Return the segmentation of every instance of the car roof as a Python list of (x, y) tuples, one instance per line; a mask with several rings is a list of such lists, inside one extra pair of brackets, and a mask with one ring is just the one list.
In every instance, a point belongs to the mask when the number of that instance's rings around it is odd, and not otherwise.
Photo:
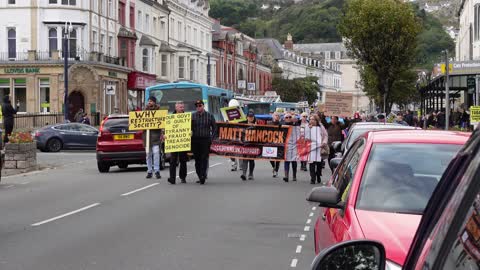
[(107, 119), (118, 118), (127, 118), (130, 116), (127, 114), (111, 114), (109, 115), (108, 115)]
[(402, 125), (401, 124), (391, 123), (370, 122), (359, 122), (352, 124), (352, 125), (350, 129), (352, 130), (355, 129), (371, 129), (380, 128), (384, 127), (388, 129), (389, 128), (411, 129), (415, 129), (415, 127)]
[(371, 131), (365, 134), (365, 136), (374, 143), (434, 143), (457, 144), (464, 144), (468, 140), (472, 133), (466, 132), (447, 131), (437, 130), (428, 130), (416, 129), (414, 130), (385, 130)]

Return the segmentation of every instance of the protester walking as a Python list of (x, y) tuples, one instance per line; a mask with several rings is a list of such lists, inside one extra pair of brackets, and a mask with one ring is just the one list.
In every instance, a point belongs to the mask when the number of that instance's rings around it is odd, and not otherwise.
[(15, 122), (14, 116), (17, 112), (19, 107), (18, 105), (16, 109), (13, 108), (9, 95), (4, 97), (4, 102), (2, 108), (3, 123), (4, 131), (4, 137), (3, 139), (4, 143), (10, 142), (9, 141), (9, 137), (12, 134), (14, 126), (14, 120)]
[[(301, 129), (301, 137), (302, 135), (304, 136), (305, 131), (306, 127), (310, 126), (309, 125), (309, 123), (308, 114), (305, 112), (304, 111), (301, 115), (300, 125)], [(301, 170), (306, 171), (307, 171), (307, 161), (300, 161), (301, 165)]]
[(318, 147), (314, 148), (309, 155), (309, 167), (311, 184), (321, 183), (322, 170), (324, 165), (324, 156), (323, 149), (325, 149), (325, 146), (328, 146), (328, 134), (325, 129), (322, 125), (318, 116), (313, 114), (309, 119), (310, 140), (315, 142)]
[[(328, 144), (330, 148), (330, 151), (328, 159), (328, 163), (330, 163), (330, 160), (334, 158), (335, 154), (332, 144), (333, 142), (338, 141), (343, 141), (342, 127), (339, 121), (338, 116), (332, 116), (331, 118), (331, 122), (328, 128), (327, 127), (328, 139)], [(334, 169), (330, 166), (332, 173), (333, 173)]]
[[(254, 173), (255, 164), (255, 160), (251, 159), (245, 159), (241, 160), (241, 165), (242, 173), (241, 178), (243, 181), (247, 180), (246, 174), (248, 168), (249, 173), (248, 176), (248, 180), (254, 180), (253, 171)], [(249, 125), (255, 125), (256, 123), (255, 115), (253, 111), (250, 111), (247, 115), (247, 121), (243, 123), (245, 123)]]
[[(147, 155), (146, 154), (147, 170), (147, 179), (152, 178), (152, 174), (154, 173), (156, 178), (159, 179), (161, 178), (160, 171), (160, 161), (161, 157), (160, 153), (160, 149), (162, 138), (162, 133), (161, 129), (151, 129), (149, 132), (149, 139), (147, 136), (147, 131), (144, 131), (142, 135), (143, 137), (143, 142), (145, 149), (147, 146), (147, 139), (149, 140), (149, 149), (146, 149)], [(155, 103), (157, 102), (156, 97), (152, 96), (149, 99), (145, 110), (158, 110), (161, 108)]]
[[(281, 126), (282, 123), (281, 122), (280, 114), (277, 112), (273, 112), (272, 117), (272, 121), (268, 124), (272, 125)], [(272, 167), (273, 172), (273, 176), (275, 179), (278, 175), (278, 173), (280, 166), (280, 161), (270, 161), (270, 163)]]
[[(290, 181), (289, 180), (289, 176), (290, 166), (291, 163), (292, 171), (292, 177), (293, 175), (292, 181), (297, 181), (297, 161), (295, 160), (286, 160), (284, 164), (284, 175), (285, 173), (283, 180), (286, 182)], [(284, 117), (284, 125), (295, 126), (296, 124), (293, 119), (294, 115), (290, 113), (286, 113)]]
[[(231, 164), (231, 171), (237, 171), (238, 164), (238, 160), (235, 158), (230, 158)], [(235, 99), (231, 99), (228, 104), (228, 107), (238, 107), (240, 110), (240, 105), (239, 101)]]
[(196, 111), (192, 116), (192, 151), (194, 155), (196, 172), (199, 179), (196, 183), (204, 184), (207, 177), (207, 172), (209, 159), (209, 155), (211, 143), (216, 131), (216, 124), (214, 116), (205, 110), (204, 106), (204, 102), (200, 100), (195, 101)]
[[(170, 160), (169, 165), (170, 163), (169, 172), (169, 177), (167, 181), (171, 184), (176, 184), (176, 169), (178, 163), (180, 168), (179, 171), (179, 175), (181, 182), (182, 183), (186, 183), (187, 169), (187, 160), (188, 162), (187, 152), (172, 152), (170, 158)], [(185, 111), (185, 107), (183, 102), (180, 101), (175, 104), (175, 110), (172, 114), (177, 114), (184, 113)]]
[(81, 123), (84, 124), (89, 125), (91, 124), (90, 119), (91, 118), (89, 118), (87, 113), (86, 112), (83, 116)]

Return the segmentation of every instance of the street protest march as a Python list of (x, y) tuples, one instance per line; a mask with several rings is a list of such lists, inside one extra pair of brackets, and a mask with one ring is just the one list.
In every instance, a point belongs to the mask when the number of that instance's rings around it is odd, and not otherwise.
[(165, 153), (190, 151), (191, 147), (191, 118), (192, 114), (190, 113), (170, 114), (166, 116), (165, 127)]
[(276, 160), (281, 161), (285, 159), (286, 149), (290, 131), (289, 127), (285, 127), (262, 125), (253, 125), (217, 122), (217, 131), (214, 136), (210, 150), (211, 154), (234, 158), (247, 159), (255, 159)]
[(227, 121), (231, 123), (237, 123), (241, 122), (246, 121), (246, 117), (243, 111), (240, 107), (234, 106), (230, 107), (225, 107), (220, 109), (223, 117), (225, 121)]
[(167, 110), (147, 110), (145, 111), (135, 111), (129, 112), (129, 130), (144, 130), (157, 129), (161, 129), (165, 128), (165, 119), (168, 112)]
[(321, 160), (321, 127), (308, 127), (292, 126), (290, 136), (287, 143), (286, 161), (317, 161)]

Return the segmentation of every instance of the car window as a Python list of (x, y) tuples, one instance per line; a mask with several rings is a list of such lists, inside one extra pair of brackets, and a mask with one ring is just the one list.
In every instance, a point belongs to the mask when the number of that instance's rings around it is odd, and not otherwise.
[(55, 126), (54, 129), (64, 131), (69, 131), (71, 130), (71, 126), (69, 125), (58, 125), (60, 126)]
[(339, 166), (333, 182), (333, 186), (335, 186), (341, 196), (341, 201), (345, 202), (348, 196), (347, 196), (350, 189), (351, 183), (354, 177), (362, 154), (365, 148), (365, 140), (363, 139), (357, 142), (347, 154), (342, 162)]
[(104, 123), (104, 129), (105, 129), (113, 133), (119, 132), (123, 132), (123, 130), (128, 130), (128, 118), (126, 117), (124, 118), (111, 118), (107, 119)]
[(85, 125), (78, 125), (78, 129), (82, 132), (95, 132), (96, 130), (92, 127)]
[(462, 145), (444, 144), (421, 144), (399, 143), (394, 144), (384, 143), (378, 143), (373, 146), (367, 162), (360, 187), (356, 208), (366, 210), (388, 212), (418, 214), (422, 214), (425, 207), (448, 164), (459, 150)]

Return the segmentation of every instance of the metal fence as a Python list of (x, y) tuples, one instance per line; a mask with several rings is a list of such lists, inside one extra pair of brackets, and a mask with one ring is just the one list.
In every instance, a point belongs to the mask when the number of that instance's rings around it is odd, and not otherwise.
[[(63, 113), (26, 113), (24, 114), (18, 114), (13, 117), (15, 118), (14, 125), (14, 130), (31, 130), (42, 127), (48, 125), (56, 124), (65, 122)], [(91, 125), (96, 126), (100, 125), (100, 113), (91, 113), (90, 119)]]

